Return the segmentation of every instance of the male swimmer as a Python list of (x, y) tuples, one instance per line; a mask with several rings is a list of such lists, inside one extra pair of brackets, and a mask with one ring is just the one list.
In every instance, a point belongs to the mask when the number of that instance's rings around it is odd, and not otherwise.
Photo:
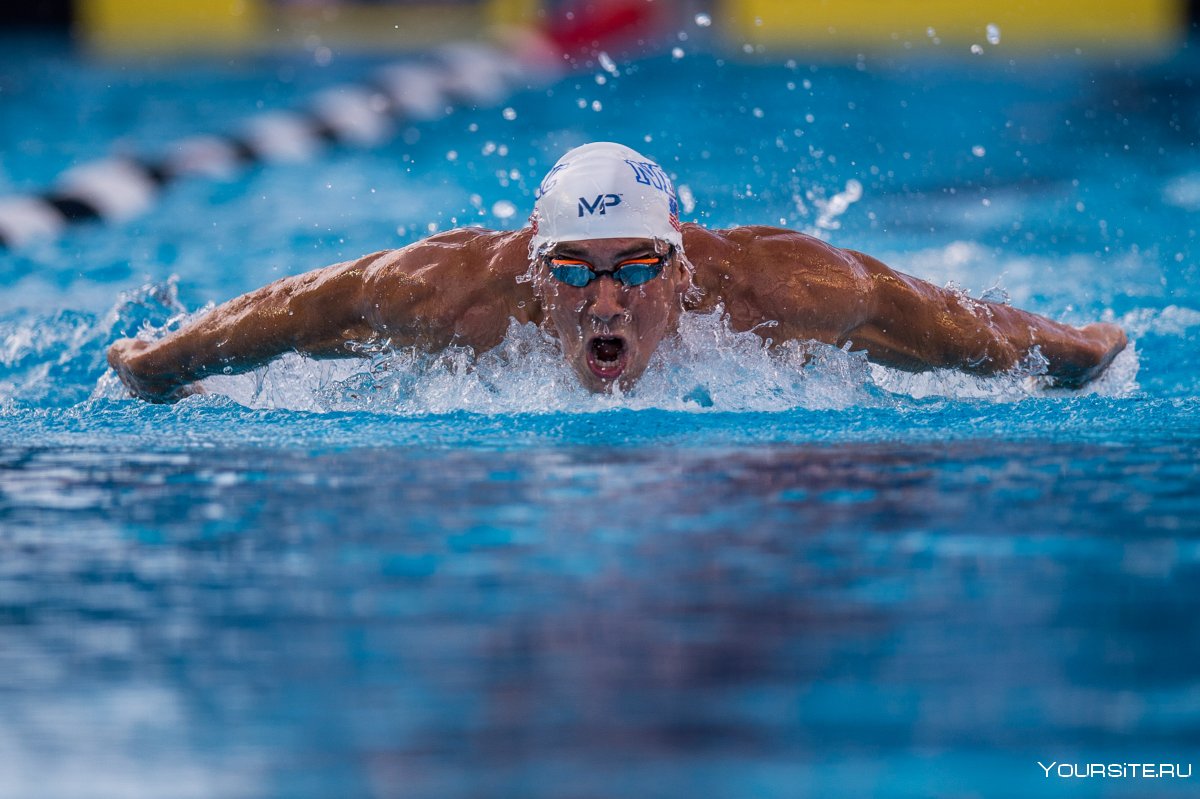
[(542, 181), (528, 227), (511, 233), (459, 228), (403, 247), (283, 279), (225, 303), (188, 326), (158, 341), (119, 339), (108, 351), (108, 361), (134, 395), (155, 402), (171, 401), (194, 391), (191, 384), (211, 374), (248, 371), (290, 350), (316, 357), (352, 356), (348, 343), (377, 339), (433, 351), (455, 344), (483, 352), (500, 344), (512, 320), (540, 325), (556, 338), (582, 384), (596, 393), (634, 384), (660, 342), (676, 332), (681, 312), (710, 312), (722, 303), (733, 331), (753, 331), (776, 344), (789, 340), (812, 340), (864, 351), (872, 361), (910, 371), (948, 367), (983, 375), (1009, 371), (1038, 348), (1053, 384), (1077, 388), (1100, 374), (1126, 344), (1125, 334), (1115, 325), (1099, 323), (1075, 328), (1005, 305), (981, 301), (964, 302), (959, 295), (898, 272), (865, 254), (832, 246), (798, 232), (763, 225), (714, 230), (679, 222), (673, 184), (660, 166), (625, 146), (601, 141), (566, 152)]

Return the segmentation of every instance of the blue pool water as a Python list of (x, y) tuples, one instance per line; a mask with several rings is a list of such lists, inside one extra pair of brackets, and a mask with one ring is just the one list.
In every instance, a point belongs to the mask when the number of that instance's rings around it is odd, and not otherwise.
[[(1198, 257), (1200, 86), (1194, 48), (1145, 62), (1017, 56), (998, 46), (980, 56), (789, 64), (782, 54), (727, 61), (693, 51), (578, 73), (549, 87), (402, 131), (388, 146), (172, 187), (152, 211), (122, 225), (85, 227), (0, 258), (0, 796), (401, 796), (1189, 796), (1199, 780), (1047, 778), (1037, 763), (1192, 763), (1200, 750), (1200, 291)], [(254, 375), (212, 378), (209, 393), (166, 408), (127, 400), (104, 367), (104, 350), (117, 336), (174, 327), (198, 310), (283, 275), (405, 243), (456, 224), (519, 227), (540, 176), (564, 149), (591, 139), (625, 140), (675, 171), (688, 217), (716, 227), (767, 222), (808, 230), (921, 277), (1072, 322), (1116, 320), (1135, 342), (1099, 383), (1082, 392), (1047, 391), (1028, 377), (911, 376), (869, 366), (856, 354), (824, 349), (801, 371), (796, 353), (767, 354), (715, 318), (693, 317), (627, 398), (583, 395), (539, 330), (514, 328), (502, 348), (481, 357), (379, 353), (371, 360), (322, 364), (289, 357)], [(371, 65), (340, 58), (324, 69), (296, 58), (149, 65), (87, 62), (53, 42), (12, 42), (0, 50), (0, 195), (40, 189), (65, 167), (121, 149), (152, 153), (186, 134), (228, 131), (261, 109), (284, 108)]]

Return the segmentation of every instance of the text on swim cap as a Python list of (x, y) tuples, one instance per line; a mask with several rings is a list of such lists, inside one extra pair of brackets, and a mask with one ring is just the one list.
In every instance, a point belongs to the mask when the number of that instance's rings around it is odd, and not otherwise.
[(633, 170), (635, 178), (638, 183), (648, 185), (673, 196), (673, 188), (669, 178), (658, 164), (651, 162), (628, 160), (624, 160)]
[(620, 195), (612, 194), (601, 194), (596, 196), (595, 201), (590, 201), (584, 197), (578, 198), (578, 216), (593, 215), (597, 213), (605, 216), (607, 207), (615, 207), (621, 203)]

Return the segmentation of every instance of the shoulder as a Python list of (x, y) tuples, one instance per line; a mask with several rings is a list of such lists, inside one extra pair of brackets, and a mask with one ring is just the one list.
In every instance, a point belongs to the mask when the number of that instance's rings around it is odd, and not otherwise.
[(697, 225), (689, 224), (684, 226), (685, 249), (693, 263), (699, 266), (697, 260), (761, 259), (776, 256), (786, 256), (793, 268), (808, 266), (827, 266), (853, 269), (862, 267), (857, 254), (831, 245), (819, 239), (797, 231), (772, 226), (750, 225), (726, 229), (710, 230)]
[(747, 329), (766, 322), (777, 323), (776, 331), (786, 338), (827, 338), (857, 321), (867, 310), (871, 285), (869, 270), (858, 254), (796, 231), (770, 226), (746, 226), (723, 230), (708, 230), (692, 225), (685, 229), (685, 249), (695, 268), (696, 282), (705, 296), (698, 309), (723, 303), (735, 328)]
[(379, 330), (419, 327), (435, 339), (457, 340), (475, 346), (485, 346), (505, 330), (508, 318), (517, 314), (518, 309), (533, 308), (530, 285), (517, 280), (528, 271), (529, 230), (502, 232), (473, 228), (464, 228), (440, 233), (399, 249), (372, 255), (363, 270), (365, 286), (371, 299), (372, 323)]
[(430, 236), (399, 249), (389, 250), (367, 256), (361, 261), (370, 261), (364, 270), (367, 278), (390, 277), (401, 275), (416, 277), (430, 276), (429, 272), (438, 273), (464, 271), (483, 278), (490, 272), (519, 273), (528, 269), (529, 229), (508, 232), (487, 230), (480, 228), (460, 228)]
[(685, 229), (685, 250), (696, 271), (696, 280), (703, 290), (721, 293), (734, 290), (761, 298), (786, 297), (828, 289), (859, 291), (868, 284), (870, 270), (859, 253), (837, 247), (814, 237), (796, 231), (770, 226), (744, 226), (723, 230), (709, 230), (689, 224)]

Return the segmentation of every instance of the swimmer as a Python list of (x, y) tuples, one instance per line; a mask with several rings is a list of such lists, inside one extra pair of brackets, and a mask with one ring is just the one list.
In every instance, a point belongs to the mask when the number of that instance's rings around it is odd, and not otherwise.
[(568, 151), (542, 180), (528, 227), (511, 233), (468, 228), (438, 234), (412, 244), (280, 280), (229, 301), (180, 330), (156, 341), (120, 339), (108, 351), (108, 362), (136, 397), (166, 403), (200, 390), (192, 385), (208, 375), (247, 372), (291, 350), (316, 358), (350, 357), (363, 348), (349, 345), (371, 339), (433, 352), (454, 344), (482, 352), (501, 344), (511, 320), (539, 325), (555, 337), (582, 384), (596, 393), (633, 386), (662, 340), (675, 334), (682, 313), (708, 313), (722, 305), (733, 331), (752, 331), (773, 344), (806, 339), (865, 352), (869, 360), (906, 371), (953, 368), (983, 376), (1017, 368), (1037, 348), (1053, 385), (1076, 389), (1099, 375), (1126, 345), (1126, 335), (1115, 325), (1098, 323), (1076, 328), (1002, 304), (970, 299), (896, 271), (864, 253), (838, 248), (796, 231), (766, 226), (713, 230), (679, 221), (674, 187), (662, 167), (627, 147), (602, 141)]

